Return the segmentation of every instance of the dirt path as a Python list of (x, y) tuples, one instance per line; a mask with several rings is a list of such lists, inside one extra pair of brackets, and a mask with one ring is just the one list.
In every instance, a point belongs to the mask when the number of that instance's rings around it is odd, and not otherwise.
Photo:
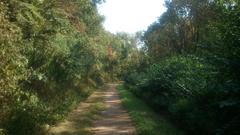
[(106, 89), (108, 90), (94, 92), (86, 101), (81, 103), (73, 112), (71, 112), (66, 120), (60, 123), (55, 126), (50, 128), (48, 135), (104, 135), (135, 135), (135, 129), (129, 117), (127, 112), (122, 108), (118, 93), (117, 93), (115, 84), (108, 84)]
[(95, 135), (135, 135), (136, 133), (136, 131), (133, 125), (127, 112), (123, 109), (121, 105), (121, 101), (119, 97), (118, 93), (116, 89), (116, 84), (109, 84), (109, 88), (105, 95), (105, 103), (107, 108), (106, 110), (102, 112), (102, 117), (94, 123), (95, 127), (92, 129), (95, 133)]
[(50, 128), (50, 129), (47, 134), (50, 135), (92, 135), (91, 127), (94, 120), (98, 119), (100, 112), (104, 110), (104, 98), (103, 98), (106, 93), (106, 91), (102, 91), (98, 90), (100, 91), (95, 92), (85, 101), (80, 103), (78, 107), (70, 113), (66, 120)]

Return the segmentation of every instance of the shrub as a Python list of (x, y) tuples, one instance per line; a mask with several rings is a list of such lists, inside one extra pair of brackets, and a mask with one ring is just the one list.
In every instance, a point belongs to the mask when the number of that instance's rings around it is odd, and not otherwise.
[(172, 119), (178, 123), (185, 126), (188, 131), (193, 134), (218, 134), (223, 135), (234, 134), (238, 134), (239, 130), (236, 128), (239, 123), (240, 113), (239, 108), (240, 102), (239, 95), (240, 87), (237, 82), (220, 79), (218, 79), (220, 72), (213, 66), (204, 62), (205, 61), (194, 56), (172, 56), (164, 59), (160, 62), (149, 67), (146, 73), (142, 77), (141, 74), (135, 73), (129, 75), (126, 80), (126, 85), (130, 85), (129, 88), (138, 96), (142, 98), (157, 111), (163, 110), (168, 111)]
[(7, 124), (5, 125), (7, 126), (6, 128), (8, 132), (9, 135), (17, 135), (15, 134), (22, 135), (29, 135), (36, 134), (40, 131), (40, 127), (43, 123), (47, 122), (48, 118), (47, 110), (43, 103), (39, 101), (38, 97), (35, 95), (28, 93), (20, 93), (15, 107), (12, 111), (11, 116)]
[[(130, 74), (126, 82), (127, 84), (131, 85), (135, 85), (138, 87), (133, 91), (138, 95), (144, 98), (148, 102), (154, 106), (161, 107), (166, 107), (172, 102), (173, 102), (179, 98), (193, 98), (203, 92), (207, 86), (208, 82), (207, 83), (207, 78), (212, 75), (212, 67), (206, 64), (196, 57), (191, 56), (185, 57), (174, 56), (167, 59), (162, 60), (160, 63), (150, 66), (145, 76), (137, 73)], [(204, 72), (208, 70), (210, 72)]]

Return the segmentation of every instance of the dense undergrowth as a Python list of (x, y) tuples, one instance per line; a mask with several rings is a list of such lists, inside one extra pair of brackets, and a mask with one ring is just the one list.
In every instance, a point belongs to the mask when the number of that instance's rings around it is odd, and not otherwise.
[(199, 135), (236, 135), (240, 134), (239, 126), (240, 124), (240, 85), (239, 70), (240, 66), (239, 25), (239, 18), (240, 10), (238, 1), (223, 1), (219, 0), (207, 1), (189, 1), (185, 0), (181, 1), (174, 0), (166, 2), (167, 11), (160, 17), (158, 21), (151, 25), (145, 33), (142, 38), (145, 44), (141, 61), (125, 75), (125, 86), (129, 89), (136, 95), (148, 103), (156, 112), (169, 114), (169, 118), (190, 134)]
[(145, 73), (138, 74), (136, 73), (131, 74), (126, 80), (126, 84), (130, 89), (136, 95), (146, 101), (149, 105), (155, 109), (155, 111), (162, 112), (166, 111), (170, 114), (170, 118), (178, 124), (187, 130), (192, 134), (209, 134), (222, 133), (221, 129), (224, 130), (224, 134), (238, 134), (239, 132), (237, 128), (239, 117), (239, 112), (238, 108), (239, 96), (238, 90), (239, 88), (239, 84), (230, 82), (222, 83), (218, 83), (218, 73), (215, 67), (205, 63), (195, 57), (172, 56), (160, 62), (149, 67)]

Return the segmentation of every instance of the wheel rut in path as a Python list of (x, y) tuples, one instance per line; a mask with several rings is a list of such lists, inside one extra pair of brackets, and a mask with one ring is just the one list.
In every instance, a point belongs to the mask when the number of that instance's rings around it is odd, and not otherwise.
[(95, 121), (94, 126), (95, 127), (91, 130), (93, 131), (95, 135), (136, 135), (136, 130), (127, 112), (122, 106), (121, 101), (119, 97), (119, 95), (116, 89), (117, 84), (108, 84), (109, 88), (108, 91), (104, 92), (107, 93), (104, 95), (105, 97), (106, 110), (102, 112), (101, 117), (99, 120)]

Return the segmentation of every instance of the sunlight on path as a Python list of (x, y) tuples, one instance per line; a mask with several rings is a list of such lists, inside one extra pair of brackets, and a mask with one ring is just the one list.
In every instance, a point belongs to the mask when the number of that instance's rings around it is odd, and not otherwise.
[(95, 123), (95, 127), (92, 129), (95, 133), (95, 135), (136, 135), (136, 131), (133, 125), (127, 112), (122, 108), (120, 99), (118, 94), (116, 90), (116, 84), (109, 84), (110, 89), (106, 92), (105, 97), (105, 103), (107, 108), (106, 110), (102, 112), (102, 116), (101, 119), (97, 120)]

